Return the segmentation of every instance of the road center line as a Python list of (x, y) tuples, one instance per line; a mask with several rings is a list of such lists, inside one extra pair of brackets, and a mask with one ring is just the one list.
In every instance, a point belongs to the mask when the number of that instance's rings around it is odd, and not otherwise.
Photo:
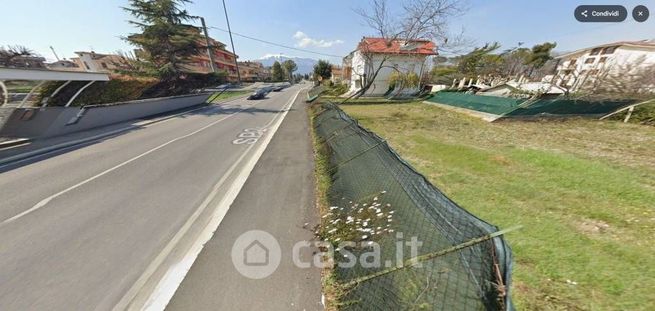
[(160, 145), (134, 157), (84, 180), (78, 183), (52, 195), (42, 200), (32, 207), (14, 216), (4, 220), (0, 223), (0, 227), (4, 226), (24, 216), (34, 212), (40, 209), (46, 205), (52, 200), (66, 193), (92, 181), (105, 175), (115, 170), (150, 154), (166, 146), (183, 139), (187, 138), (203, 131), (225, 120), (259, 104), (259, 102), (241, 109), (225, 117), (215, 121), (197, 130), (185, 135), (178, 137)]

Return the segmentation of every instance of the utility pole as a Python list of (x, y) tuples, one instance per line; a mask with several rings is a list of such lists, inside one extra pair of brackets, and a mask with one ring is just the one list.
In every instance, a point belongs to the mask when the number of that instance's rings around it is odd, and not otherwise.
[(225, 0), (222, 0), (223, 5), (229, 34), (232, 47), (233, 53), (235, 57), (234, 61), (235, 63), (237, 73), (238, 83), (241, 84), (241, 80), (240, 75), (237, 58), (234, 45), (230, 26), (229, 21), (227, 10), (225, 4)]
[(210, 60), (210, 64), (212, 73), (216, 73), (216, 68), (214, 59), (213, 52), (210, 42), (206, 25), (204, 17), (200, 17), (203, 30), (206, 41), (207, 51)]

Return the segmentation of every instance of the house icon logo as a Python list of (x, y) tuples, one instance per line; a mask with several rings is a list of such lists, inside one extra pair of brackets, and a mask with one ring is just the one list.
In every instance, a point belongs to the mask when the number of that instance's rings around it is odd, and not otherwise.
[(269, 251), (267, 247), (263, 244), (257, 240), (255, 240), (245, 248), (243, 252), (244, 252), (243, 256), (244, 264), (250, 266), (265, 266), (269, 264)]
[(278, 242), (272, 235), (267, 232), (259, 230), (252, 230), (243, 233), (236, 239), (232, 247), (231, 255), (233, 264), (236, 270), (243, 276), (253, 279), (262, 279), (272, 274), (276, 270), (280, 263), (281, 259), (281, 250)]

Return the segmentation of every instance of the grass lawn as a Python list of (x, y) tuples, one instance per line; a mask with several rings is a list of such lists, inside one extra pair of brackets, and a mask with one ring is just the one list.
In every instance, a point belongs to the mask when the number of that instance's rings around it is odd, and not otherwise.
[(343, 109), (363, 125), (387, 139), (398, 152), (458, 204), (485, 220), (502, 228), (520, 224), (525, 227), (506, 236), (514, 252), (513, 298), (519, 310), (655, 310), (655, 169), (655, 127), (609, 121), (581, 120), (534, 122), (509, 122), (491, 123), (422, 103), (407, 104), (343, 105)]
[(213, 95), (212, 96), (208, 101), (211, 102), (215, 102), (235, 97), (245, 95), (252, 92), (248, 91), (227, 91), (222, 93), (218, 92)]

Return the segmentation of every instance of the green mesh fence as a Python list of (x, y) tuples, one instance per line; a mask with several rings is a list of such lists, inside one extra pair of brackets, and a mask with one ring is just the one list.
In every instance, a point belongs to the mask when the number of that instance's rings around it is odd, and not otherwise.
[[(485, 222), (458, 206), (396, 154), (383, 139), (361, 127), (334, 104), (324, 103), (314, 121), (315, 130), (329, 157), (329, 169), (331, 180), (328, 196), (330, 211), (324, 218), (320, 236), (338, 247), (341, 240), (356, 241), (357, 245), (335, 251), (335, 276), (340, 284), (346, 284), (340, 301), (344, 310), (514, 310), (509, 295), (511, 267), (511, 251), (502, 236), (491, 238), (451, 252), (452, 247), (497, 232), (498, 228)], [(376, 244), (380, 246), (379, 266), (365, 266), (360, 259), (352, 268), (339, 265), (351, 261), (344, 249), (357, 258), (374, 251)], [(422, 267), (409, 266), (399, 269), (390, 268), (407, 259), (448, 250), (432, 259), (421, 261)], [(423, 243), (415, 255), (406, 248), (400, 256), (397, 251), (397, 241), (409, 241), (413, 236)], [(365, 279), (376, 274), (382, 275)]]
[(603, 116), (621, 108), (636, 102), (635, 100), (598, 101), (590, 101), (556, 98), (558, 99), (544, 99), (538, 100), (524, 107), (520, 107), (506, 114), (505, 117), (538, 116), (572, 116), (570, 115)]
[(459, 92), (445, 92), (441, 91), (434, 94), (428, 101), (497, 115), (510, 118), (513, 117), (536, 117), (559, 116), (600, 116), (608, 114), (616, 110), (636, 102), (636, 100), (590, 101), (562, 98), (531, 100), (509, 98), (468, 94)]
[(307, 102), (311, 102), (318, 98), (325, 90), (325, 87), (321, 85), (317, 86), (315, 86), (310, 89), (307, 94)]
[(428, 101), (431, 102), (453, 106), (473, 110), (499, 115), (505, 114), (517, 108), (526, 99), (519, 99), (469, 94), (458, 92), (445, 92), (441, 91), (434, 94)]

